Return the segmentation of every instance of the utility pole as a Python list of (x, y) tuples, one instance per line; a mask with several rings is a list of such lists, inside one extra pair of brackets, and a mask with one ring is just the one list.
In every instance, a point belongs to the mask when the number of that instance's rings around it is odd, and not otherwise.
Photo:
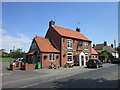
[(115, 52), (115, 59), (116, 57), (116, 40), (114, 40)]
[(15, 52), (15, 46), (13, 46), (13, 52)]

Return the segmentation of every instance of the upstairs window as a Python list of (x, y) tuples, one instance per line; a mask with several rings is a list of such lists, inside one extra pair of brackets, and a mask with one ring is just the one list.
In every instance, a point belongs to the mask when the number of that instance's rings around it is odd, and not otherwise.
[(50, 54), (50, 61), (54, 61), (54, 54)]
[(85, 49), (88, 49), (88, 42), (84, 42), (84, 45)]
[(68, 48), (72, 48), (72, 39), (67, 39), (67, 46)]
[(78, 41), (77, 46), (77, 50), (80, 50), (82, 46), (82, 42), (80, 41)]

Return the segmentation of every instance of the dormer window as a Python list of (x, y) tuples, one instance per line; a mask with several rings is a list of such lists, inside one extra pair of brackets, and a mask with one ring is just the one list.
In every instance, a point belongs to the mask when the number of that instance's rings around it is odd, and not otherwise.
[(72, 39), (67, 39), (67, 46), (68, 48), (72, 48)]

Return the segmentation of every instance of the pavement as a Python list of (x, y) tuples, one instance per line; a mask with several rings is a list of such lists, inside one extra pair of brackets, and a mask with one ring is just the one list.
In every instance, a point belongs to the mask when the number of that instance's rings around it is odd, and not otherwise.
[[(40, 86), (46, 88), (46, 86), (44, 87), (43, 83), (47, 83), (48, 86), (52, 86), (50, 88), (54, 86), (49, 85), (48, 82), (51, 82), (57, 80), (58, 82), (59, 78), (61, 80), (63, 79), (64, 81), (67, 77), (70, 81), (70, 77), (74, 77), (73, 79), (75, 79), (75, 77), (78, 77), (82, 79), (89, 79), (93, 77), (91, 76), (99, 76), (94, 79), (96, 79), (100, 80), (104, 78), (108, 80), (114, 79), (117, 80), (119, 79), (117, 77), (118, 73), (118, 66), (115, 64), (103, 64), (103, 68), (95, 69), (96, 68), (92, 69), (94, 68), (87, 69), (89, 68), (81, 67), (77, 66), (72, 68), (62, 68), (62, 67), (59, 69), (38, 69), (26, 71), (18, 70), (13, 71), (9, 71), (6, 69), (5, 69), (8, 64), (9, 63), (3, 63), (3, 66), (4, 64), (2, 71), (4, 72), (1, 74), (2, 78), (2, 83), (1, 83), (4, 89), (5, 88), (25, 88), (35, 86), (38, 88), (40, 88)], [(111, 76), (112, 74), (113, 79), (112, 79)], [(103, 76), (100, 78), (98, 77)], [(113, 85), (116, 87), (118, 86)], [(85, 73), (86, 77), (84, 75)], [(78, 76), (74, 76), (76, 75), (78, 75)], [(93, 75), (91, 74), (94, 73)], [(113, 67), (115, 68), (112, 68)], [(111, 72), (112, 70), (112, 73)]]

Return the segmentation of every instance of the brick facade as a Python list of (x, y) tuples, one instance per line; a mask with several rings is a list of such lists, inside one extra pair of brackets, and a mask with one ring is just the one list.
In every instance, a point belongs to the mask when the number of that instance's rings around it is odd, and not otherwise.
[(48, 53), (43, 53), (42, 52), (41, 57), (42, 63), (41, 61), (42, 65), (42, 68), (49, 68), (47, 67), (51, 66), (52, 63), (58, 63), (56, 64), (60, 65), (60, 55), (58, 54), (54, 54), (54, 60), (52, 62), (50, 59), (50, 54)]
[[(42, 68), (48, 68), (51, 64), (52, 63), (56, 63), (61, 66), (63, 66), (67, 63), (69, 62), (70, 63), (74, 64), (74, 63), (76, 59), (77, 56), (79, 59), (80, 66), (83, 60), (84, 62), (84, 66), (86, 61), (87, 60), (91, 58), (91, 43), (92, 41), (90, 40), (81, 33), (80, 32), (80, 28), (77, 28), (76, 31), (70, 30), (71, 29), (67, 29), (60, 27), (53, 27), (55, 26), (55, 22), (54, 21), (50, 21), (49, 23), (49, 27), (45, 37), (46, 38), (42, 37), (36, 37), (36, 39), (33, 39), (33, 40), (32, 44), (35, 43), (36, 43), (33, 48), (32, 45), (31, 45), (30, 49), (28, 53), (29, 53), (28, 58), (27, 56), (28, 61), (31, 61), (31, 64), (34, 58), (35, 52), (37, 52), (36, 57), (38, 56), (40, 57), (35, 59), (38, 61), (39, 60), (41, 64)], [(54, 54), (54, 59), (52, 62), (50, 59), (50, 55), (53, 54)], [(41, 41), (45, 41), (46, 42), (41, 42)], [(81, 56), (80, 53), (80, 52), (82, 52)], [(70, 44), (70, 48), (69, 46), (68, 44)], [(95, 57), (97, 58), (96, 55)], [(48, 41), (49, 39), (49, 43)], [(49, 47), (50, 45), (51, 47)], [(50, 50), (48, 49), (50, 48)], [(86, 47), (88, 48), (85, 48)]]

